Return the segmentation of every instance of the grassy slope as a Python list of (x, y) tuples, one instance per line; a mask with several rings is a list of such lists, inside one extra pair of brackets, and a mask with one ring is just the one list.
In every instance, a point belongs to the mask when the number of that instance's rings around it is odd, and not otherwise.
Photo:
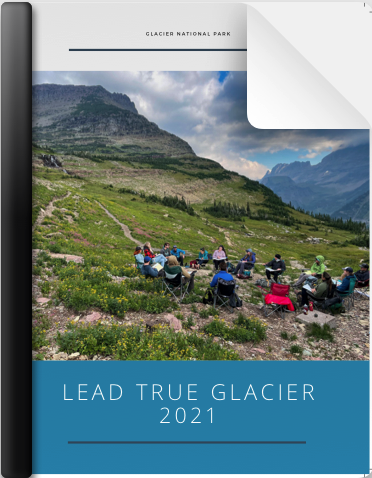
[[(243, 205), (249, 200), (253, 212), (258, 207), (263, 198), (260, 193), (251, 193), (241, 189), (245, 180), (234, 174), (231, 180), (217, 181), (212, 178), (198, 182), (184, 172), (165, 171), (159, 178), (153, 169), (144, 170), (145, 176), (128, 177), (122, 163), (108, 161), (98, 163), (85, 159), (71, 157), (64, 159), (64, 167), (71, 169), (85, 179), (74, 179), (61, 172), (36, 165), (35, 178), (38, 183), (34, 189), (34, 217), (55, 197), (60, 197), (71, 191), (70, 197), (56, 203), (57, 209), (51, 218), (46, 218), (45, 223), (35, 229), (34, 246), (48, 250), (51, 242), (58, 244), (64, 253), (97, 255), (109, 258), (116, 264), (132, 262), (134, 243), (125, 237), (121, 229), (98, 205), (97, 200), (123, 223), (129, 226), (134, 238), (144, 242), (148, 239), (154, 247), (160, 248), (165, 240), (174, 243), (195, 255), (203, 245), (211, 253), (220, 243), (224, 244), (232, 261), (240, 258), (248, 246), (257, 252), (258, 262), (267, 262), (278, 251), (287, 263), (289, 275), (295, 276), (299, 271), (290, 269), (290, 260), (296, 260), (305, 266), (311, 266), (315, 255), (323, 254), (333, 275), (339, 275), (342, 267), (346, 265), (357, 267), (361, 259), (365, 259), (366, 253), (355, 246), (349, 245), (345, 247), (324, 243), (317, 245), (297, 242), (311, 236), (341, 243), (352, 238), (352, 234), (335, 229), (331, 230), (314, 221), (320, 227), (318, 232), (309, 231), (310, 227), (301, 225), (299, 230), (270, 222), (245, 219), (244, 223), (214, 218), (201, 210), (215, 198), (237, 202)], [(185, 197), (195, 197), (194, 207), (199, 216), (192, 217), (181, 211), (158, 204), (146, 203), (144, 199), (128, 194), (118, 194), (118, 188), (124, 187), (162, 194), (168, 184)], [(304, 220), (309, 217), (295, 211), (291, 211), (294, 217)], [(115, 177), (110, 176), (111, 171), (124, 172)], [(103, 189), (106, 184), (114, 184), (113, 188)], [(46, 237), (56, 232), (61, 234)]]
[[(161, 283), (138, 277), (136, 270), (127, 266), (133, 263), (134, 243), (125, 236), (121, 228), (97, 203), (102, 205), (121, 222), (129, 227), (133, 237), (143, 243), (148, 240), (158, 249), (166, 240), (190, 252), (187, 261), (196, 256), (201, 245), (211, 252), (221, 243), (225, 245), (230, 259), (235, 264), (248, 246), (257, 252), (256, 274), (265, 272), (263, 264), (280, 251), (287, 265), (286, 282), (299, 276), (299, 269), (291, 266), (292, 260), (310, 268), (316, 254), (323, 254), (332, 276), (337, 277), (345, 265), (357, 267), (361, 260), (367, 258), (368, 252), (351, 245), (344, 246), (323, 243), (314, 245), (304, 241), (311, 236), (341, 243), (353, 237), (350, 233), (334, 229), (330, 230), (317, 221), (296, 211), (290, 211), (295, 218), (309, 221), (320, 230), (311, 232), (312, 226), (287, 227), (270, 221), (246, 220), (242, 222), (214, 218), (202, 210), (216, 199), (238, 203), (244, 207), (248, 201), (253, 212), (262, 207), (263, 198), (262, 189), (254, 192), (244, 190), (245, 179), (232, 173), (231, 178), (222, 181), (215, 179), (222, 169), (213, 165), (211, 170), (199, 169), (209, 177), (199, 180), (187, 173), (197, 171), (184, 161), (172, 170), (172, 164), (163, 164), (164, 169), (154, 169), (154, 162), (147, 163), (114, 161), (97, 162), (73, 156), (59, 155), (65, 168), (74, 173), (75, 177), (54, 169), (45, 168), (35, 154), (34, 158), (33, 223), (39, 218), (34, 230), (33, 249), (85, 256), (85, 265), (50, 258), (41, 252), (34, 262), (34, 294), (52, 298), (45, 308), (33, 303), (33, 357), (39, 360), (53, 360), (56, 352), (79, 353), (88, 358), (109, 356), (115, 360), (219, 360), (256, 359), (251, 345), (262, 342), (265, 360), (302, 359), (302, 354), (289, 353), (287, 342), (279, 338), (283, 328), (291, 335), (293, 331), (293, 322), (279, 323), (274, 315), (268, 325), (257, 305), (262, 303), (261, 294), (251, 281), (240, 281), (239, 295), (243, 300), (246, 317), (242, 316), (245, 326), (236, 326), (235, 315), (220, 310), (220, 320), (209, 321), (218, 311), (199, 302), (213, 275), (210, 265), (196, 275), (194, 291), (180, 308), (169, 296), (161, 294)], [(147, 202), (138, 195), (118, 193), (120, 187), (159, 194), (179, 194), (191, 201), (197, 215), (191, 216), (179, 210)], [(313, 356), (328, 360), (343, 357), (344, 332), (337, 331), (338, 344), (330, 351), (329, 346), (311, 345), (308, 338), (298, 329), (300, 347), (311, 348)], [(363, 344), (364, 331), (354, 325), (348, 329), (347, 343), (351, 351), (344, 359), (355, 359), (354, 346), (358, 343), (357, 355), (369, 353)], [(174, 312), (181, 321), (186, 334), (175, 334), (164, 322), (161, 313)], [(107, 319), (91, 324), (84, 322), (85, 315), (97, 310)], [(151, 334), (142, 331), (143, 320), (159, 327)], [(68, 319), (81, 313), (84, 319), (76, 324)], [(109, 278), (108, 274), (127, 278), (120, 283)], [(196, 323), (196, 330), (189, 329)], [(32, 151), (38, 154), (46, 151)]]

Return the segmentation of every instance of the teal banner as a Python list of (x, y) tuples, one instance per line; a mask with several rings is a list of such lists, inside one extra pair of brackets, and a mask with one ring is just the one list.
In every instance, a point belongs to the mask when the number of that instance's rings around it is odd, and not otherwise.
[(241, 474), (255, 473), (278, 474), (369, 474), (369, 362), (103, 362), (90, 362), (33, 362), (33, 473), (117, 473), (222, 473)]

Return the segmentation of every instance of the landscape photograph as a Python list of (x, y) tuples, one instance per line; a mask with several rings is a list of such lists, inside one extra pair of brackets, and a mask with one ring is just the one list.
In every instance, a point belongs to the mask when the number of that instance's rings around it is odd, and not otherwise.
[(33, 197), (32, 222), (32, 354), (33, 360), (105, 361), (116, 360), (250, 360), (300, 361), (369, 360), (369, 130), (262, 130), (250, 125), (247, 118), (247, 72), (41, 72), (33, 72), (32, 101), (32, 163)]

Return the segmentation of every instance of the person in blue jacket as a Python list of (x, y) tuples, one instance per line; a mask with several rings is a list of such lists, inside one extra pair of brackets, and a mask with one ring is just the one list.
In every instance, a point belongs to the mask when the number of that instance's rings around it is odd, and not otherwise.
[(356, 280), (353, 270), (351, 267), (346, 267), (345, 269), (344, 267), (344, 272), (345, 276), (341, 283), (342, 284), (337, 287), (336, 286), (336, 291), (342, 293), (347, 293), (349, 290), (350, 286), (350, 282), (351, 278)]
[(244, 274), (244, 270), (250, 270), (253, 268), (256, 261), (256, 254), (251, 250), (253, 249), (247, 249), (246, 251), (246, 255), (240, 260), (233, 273), (238, 275), (242, 275)]
[(157, 277), (158, 275), (158, 270), (155, 269), (151, 267), (150, 262), (151, 264), (151, 259), (149, 256), (145, 256), (143, 265), (141, 268), (141, 274), (145, 276), (146, 277)]
[(186, 252), (184, 250), (177, 248), (177, 244), (176, 246), (175, 244), (170, 252), (170, 254), (176, 256), (178, 261), (181, 266), (183, 266), (183, 260), (185, 256)]
[(210, 283), (210, 285), (213, 289), (213, 287), (217, 286), (218, 279), (220, 278), (226, 281), (230, 281), (234, 280), (233, 276), (227, 272), (227, 266), (226, 262), (221, 262), (220, 265), (220, 271), (217, 272)]

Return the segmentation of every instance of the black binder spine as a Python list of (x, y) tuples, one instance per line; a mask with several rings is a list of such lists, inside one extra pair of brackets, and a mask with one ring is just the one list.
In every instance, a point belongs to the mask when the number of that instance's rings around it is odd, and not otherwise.
[(32, 89), (32, 9), (29, 3), (9, 3), (2, 4), (1, 13), (1, 219), (2, 232), (1, 253), (2, 257), (1, 284), (2, 292), (1, 315), (1, 474), (7, 478), (22, 478), (30, 476), (32, 472), (32, 431), (31, 322), (30, 317), (32, 268), (31, 261), (31, 160), (30, 156), (32, 137), (31, 131)]

